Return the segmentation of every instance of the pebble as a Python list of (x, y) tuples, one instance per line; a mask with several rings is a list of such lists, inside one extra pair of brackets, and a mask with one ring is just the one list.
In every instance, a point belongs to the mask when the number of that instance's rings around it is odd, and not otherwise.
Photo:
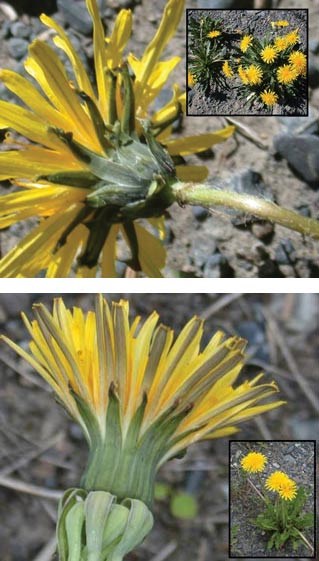
[(262, 323), (255, 321), (243, 321), (235, 325), (237, 334), (248, 341), (248, 354), (253, 356), (253, 357), (263, 361), (269, 361), (269, 350), (268, 345), (265, 339), (265, 331), (264, 326)]
[(319, 57), (317, 56), (311, 55), (309, 61), (308, 75), (309, 85), (310, 87), (315, 88), (319, 86)]
[(319, 172), (319, 138), (314, 135), (307, 134), (296, 136), (288, 134), (279, 134), (274, 139), (274, 145), (275, 149), (281, 156), (285, 158), (297, 174), (299, 174), (303, 179), (314, 187), (318, 188)]
[(280, 243), (276, 249), (275, 256), (277, 263), (281, 265), (290, 265), (294, 263), (295, 261), (295, 249), (293, 244), (290, 239), (283, 239)]
[(272, 239), (274, 232), (274, 224), (270, 222), (260, 221), (262, 222), (257, 222), (252, 225), (252, 233), (259, 239), (266, 243), (270, 243)]
[(201, 206), (192, 206), (192, 212), (194, 216), (199, 222), (203, 222), (209, 215), (209, 211)]
[(294, 116), (288, 117), (280, 116), (276, 117), (282, 126), (283, 131), (285, 132), (289, 131), (293, 133), (298, 131), (298, 129), (303, 128), (303, 133), (311, 134), (315, 134), (319, 132), (319, 121), (317, 111), (311, 106), (309, 106), (309, 116), (292, 117)]
[(71, 26), (72, 28), (85, 35), (89, 35), (92, 33), (93, 25), (91, 17), (87, 10), (85, 1), (83, 0), (78, 2), (74, 0), (57, 0), (57, 6), (63, 15), (65, 22)]
[(319, 52), (319, 40), (318, 38), (314, 38), (309, 40), (309, 50), (314, 54), (318, 54)]
[(32, 31), (31, 26), (30, 26), (26, 24), (21, 21), (16, 21), (11, 24), (10, 29), (12, 36), (15, 37), (26, 39), (30, 37)]
[(17, 37), (11, 37), (7, 42), (9, 54), (14, 58), (17, 60), (21, 59), (27, 54), (28, 50), (29, 42), (24, 39)]
[(218, 252), (217, 252), (207, 258), (203, 271), (204, 278), (234, 278), (234, 269), (230, 266), (226, 257)]

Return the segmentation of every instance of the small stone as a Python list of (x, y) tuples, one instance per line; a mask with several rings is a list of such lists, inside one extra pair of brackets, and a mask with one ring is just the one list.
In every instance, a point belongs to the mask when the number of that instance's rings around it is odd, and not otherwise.
[(192, 206), (192, 212), (194, 216), (199, 222), (203, 222), (209, 215), (209, 211), (205, 208), (201, 206)]
[(11, 24), (10, 29), (12, 36), (15, 37), (26, 39), (30, 37), (31, 33), (31, 27), (28, 25), (20, 21), (16, 21)]
[(319, 53), (319, 39), (315, 38), (309, 40), (309, 49), (312, 53), (317, 54)]
[(293, 133), (298, 131), (298, 129), (303, 129), (302, 133), (313, 134), (317, 134), (319, 131), (319, 124), (318, 113), (311, 105), (309, 108), (309, 116), (290, 117), (278, 116), (277, 119), (281, 124), (284, 131), (285, 132), (289, 131)]
[(295, 261), (295, 249), (292, 242), (288, 239), (285, 239), (280, 242), (280, 244), (277, 248), (275, 253), (275, 257), (278, 264), (283, 265), (290, 265), (294, 263)]
[(28, 50), (29, 42), (24, 39), (16, 37), (13, 37), (8, 40), (7, 44), (8, 46), (8, 50), (11, 56), (17, 60), (21, 59), (27, 54)]
[(208, 258), (204, 267), (203, 272), (205, 278), (234, 278), (234, 270), (229, 264), (226, 257), (218, 252), (216, 252)]
[(274, 225), (270, 222), (266, 222), (263, 221), (255, 223), (252, 226), (252, 232), (257, 238), (262, 240), (263, 242), (268, 243), (270, 242), (273, 236), (274, 232)]
[(282, 134), (274, 137), (274, 145), (275, 149), (281, 156), (285, 158), (297, 174), (299, 174), (303, 179), (314, 187), (318, 187), (319, 173), (319, 140), (318, 136), (306, 134), (297, 136), (286, 134)]
[(309, 63), (308, 74), (308, 78), (310, 87), (314, 88), (318, 87), (319, 83), (319, 57), (314, 55), (310, 56)]
[(10, 21), (6, 21), (2, 23), (0, 27), (0, 39), (6, 39), (10, 34), (10, 29), (12, 24)]
[(223, 259), (225, 259), (223, 255), (218, 252), (208, 257), (208, 258), (203, 269), (204, 277), (209, 278), (220, 278), (221, 276), (221, 270), (220, 266)]
[(93, 25), (91, 17), (87, 10), (85, 1), (83, 0), (77, 2), (74, 0), (57, 0), (57, 4), (58, 8), (63, 14), (65, 22), (69, 24), (72, 28), (85, 35), (89, 35), (92, 33)]

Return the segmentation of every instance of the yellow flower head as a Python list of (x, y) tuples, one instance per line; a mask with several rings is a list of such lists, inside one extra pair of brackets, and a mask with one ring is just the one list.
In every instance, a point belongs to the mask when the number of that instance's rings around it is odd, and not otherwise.
[[(97, 478), (110, 477), (104, 463), (110, 466), (114, 481), (108, 491), (117, 495), (133, 497), (127, 489), (119, 491), (116, 485), (126, 487), (129, 483), (121, 479), (120, 470), (126, 466), (134, 471), (136, 465), (127, 457), (117, 459), (117, 455), (131, 454), (131, 449), (141, 450), (142, 465), (138, 480), (142, 487), (145, 471), (154, 469), (196, 441), (221, 437), (237, 432), (237, 424), (281, 405), (281, 401), (259, 405), (260, 401), (276, 393), (278, 389), (274, 382), (259, 384), (261, 376), (235, 384), (243, 365), (245, 341), (237, 337), (226, 338), (219, 330), (205, 346), (201, 345), (203, 322), (197, 316), (191, 319), (175, 339), (173, 329), (158, 323), (159, 317), (155, 311), (142, 323), (139, 316), (130, 322), (128, 302), (123, 300), (110, 306), (101, 296), (96, 301), (96, 310), (85, 315), (80, 308), (67, 309), (61, 299), (55, 300), (52, 315), (42, 304), (34, 306), (35, 320), (31, 322), (23, 316), (27, 328), (31, 336), (30, 354), (5, 337), (5, 341), (21, 356), (29, 362), (50, 385), (71, 416), (80, 423), (92, 450), (98, 444), (97, 454), (105, 454), (88, 471), (85, 488), (100, 488)], [(152, 461), (147, 461), (148, 453), (152, 454)], [(105, 450), (109, 445), (111, 449), (107, 455)]]
[(195, 84), (195, 80), (194, 75), (189, 72), (188, 71), (187, 79), (187, 83), (188, 87), (193, 88)]
[(284, 483), (278, 491), (279, 496), (283, 499), (291, 501), (292, 500), (296, 497), (297, 493), (297, 487), (296, 483), (292, 480), (290, 478), (290, 480)]
[(298, 29), (296, 29), (292, 31), (284, 36), (287, 46), (293, 46), (297, 43), (299, 42), (300, 38), (299, 34)]
[[(185, 110), (185, 95), (176, 84), (169, 102), (150, 116), (148, 110), (162, 89), (180, 58), (176, 57), (162, 61), (161, 56), (177, 27), (184, 10), (184, 1), (168, 0), (159, 27), (140, 58), (131, 54), (126, 57), (124, 53), (131, 34), (132, 14), (130, 10), (122, 10), (118, 13), (111, 36), (105, 38), (103, 25), (98, 11), (97, 0), (85, 0), (93, 22), (93, 36), (95, 85), (91, 83), (82, 61), (63, 28), (48, 16), (41, 15), (41, 22), (53, 31), (53, 43), (69, 57), (74, 75), (69, 77), (55, 50), (44, 41), (37, 39), (31, 44), (25, 67), (42, 91), (25, 78), (10, 70), (2, 70), (0, 76), (5, 86), (20, 98), (24, 107), (0, 100), (0, 129), (11, 129), (28, 140), (0, 153), (0, 180), (9, 179), (20, 188), (14, 192), (0, 197), (0, 228), (6, 228), (20, 221), (35, 217), (40, 220), (23, 239), (0, 260), (0, 277), (33, 277), (40, 274), (48, 277), (87, 276), (117, 277), (116, 259), (122, 259), (130, 268), (152, 277), (161, 277), (161, 270), (165, 263), (165, 251), (161, 241), (165, 235), (162, 213), (172, 203), (169, 184), (175, 179), (201, 181), (207, 176), (206, 168), (173, 163), (176, 157), (204, 150), (233, 132), (233, 128), (227, 127), (220, 133), (194, 136), (182, 139), (170, 139), (173, 121)], [(118, 255), (120, 237), (122, 250)]]
[(291, 65), (283, 65), (277, 69), (277, 79), (279, 83), (286, 85), (292, 83), (298, 76), (298, 74), (295, 68)]
[(240, 78), (242, 82), (246, 85), (250, 82), (249, 81), (246, 70), (240, 65), (238, 68), (238, 73)]
[(245, 53), (247, 50), (251, 45), (253, 41), (253, 36), (251, 35), (243, 35), (245, 36), (241, 39), (240, 46), (240, 50)]
[(226, 77), (231, 78), (233, 75), (233, 71), (229, 64), (230, 63), (226, 60), (223, 65), (222, 68), (222, 70)]
[(265, 486), (268, 490), (275, 491), (279, 491), (283, 485), (290, 481), (290, 479), (288, 475), (281, 471), (276, 471), (271, 474), (271, 475), (267, 477), (266, 481)]
[(221, 32), (217, 30), (213, 30), (208, 33), (207, 37), (213, 39), (211, 38), (215, 38), (221, 35)]
[(270, 22), (272, 27), (273, 28), (280, 27), (284, 27), (289, 26), (289, 22), (286, 20), (276, 20), (278, 21), (274, 21)]
[(266, 480), (265, 487), (269, 490), (277, 492), (280, 496), (282, 498), (286, 500), (292, 500), (296, 496), (297, 492), (297, 488), (296, 484), (288, 475), (283, 472), (279, 471), (274, 471)]
[(282, 36), (280, 37), (276, 37), (274, 41), (274, 46), (277, 52), (281, 52), (288, 48), (288, 44), (286, 38), (286, 36)]
[(261, 98), (264, 104), (268, 106), (272, 106), (276, 104), (278, 100), (278, 95), (273, 91), (265, 89), (260, 95)]
[(306, 73), (307, 63), (307, 58), (305, 54), (303, 52), (299, 51), (294, 51), (290, 54), (288, 59), (291, 65), (296, 71), (299, 74), (304, 74)]
[(267, 460), (266, 456), (259, 452), (249, 452), (241, 461), (241, 465), (242, 467), (245, 471), (253, 473), (258, 472), (262, 472), (268, 460)]
[(267, 45), (267, 46), (263, 48), (260, 54), (262, 59), (265, 63), (269, 64), (274, 62), (277, 56), (277, 52), (275, 47), (271, 45)]
[(248, 67), (245, 70), (248, 82), (248, 84), (253, 85), (257, 85), (261, 83), (263, 74), (261, 68), (258, 66), (253, 64)]

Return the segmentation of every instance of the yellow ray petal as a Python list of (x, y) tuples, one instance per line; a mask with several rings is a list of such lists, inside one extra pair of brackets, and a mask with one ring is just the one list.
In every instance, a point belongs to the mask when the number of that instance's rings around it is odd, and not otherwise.
[[(146, 112), (147, 108), (157, 96), (167, 81), (170, 74), (180, 61), (180, 57), (174, 57), (167, 61), (157, 62), (151, 72), (147, 81), (145, 84), (141, 95), (136, 94), (136, 102), (137, 108), (141, 108), (139, 112)], [(143, 73), (144, 67), (143, 62), (138, 60), (133, 55), (129, 55), (128, 60), (138, 81), (139, 76)]]
[(3, 81), (7, 88), (20, 98), (34, 113), (49, 125), (68, 130), (70, 126), (70, 120), (57, 111), (39, 92), (31, 83), (31, 82), (12, 70), (0, 70), (0, 79)]
[(0, 153), (0, 180), (15, 178), (35, 179), (37, 176), (50, 174), (65, 170), (74, 171), (85, 169), (85, 165), (75, 158), (69, 151), (63, 152), (56, 152), (37, 147), (29, 147), (24, 150), (17, 151), (15, 150)]
[(51, 47), (42, 41), (36, 40), (31, 44), (29, 50), (30, 56), (25, 62), (25, 68), (29, 73), (39, 84), (51, 102), (64, 116), (70, 120), (70, 131), (77, 131), (81, 138), (88, 142), (88, 146), (94, 150), (99, 146), (92, 123), (81, 104), (79, 97), (71, 86), (62, 63)]
[(114, 69), (120, 66), (122, 59), (123, 51), (131, 35), (132, 27), (132, 14), (131, 10), (127, 10), (123, 9), (119, 13), (115, 21), (111, 37), (106, 39), (107, 44), (106, 49), (106, 55), (108, 68)]
[(93, 35), (94, 57), (95, 69), (99, 103), (99, 109), (105, 121), (107, 117), (108, 97), (107, 78), (105, 70), (107, 67), (107, 61), (103, 27), (96, 0), (86, 0), (87, 8), (93, 20)]
[(176, 172), (177, 176), (181, 181), (190, 182), (200, 182), (205, 180), (208, 176), (208, 169), (206, 166), (194, 165), (176, 165)]
[(161, 241), (144, 228), (138, 224), (134, 224), (139, 246), (139, 259), (143, 271), (149, 278), (162, 278), (161, 269), (165, 266), (166, 258), (166, 251)]
[(177, 84), (174, 84), (173, 89), (173, 95), (171, 100), (165, 105), (160, 109), (153, 114), (152, 119), (153, 124), (159, 125), (168, 120), (174, 117), (179, 103), (184, 114), (185, 110), (186, 98), (186, 93), (181, 90)]
[(18, 132), (20, 134), (33, 141), (51, 148), (61, 148), (62, 144), (55, 135), (49, 133), (47, 124), (33, 113), (30, 111), (14, 104), (0, 100), (0, 129), (11, 128)]
[(43, 269), (47, 268), (51, 260), (51, 254), (60, 236), (67, 226), (76, 216), (80, 207), (79, 205), (75, 205), (66, 209), (63, 215), (56, 215), (44, 220), (35, 228), (14, 248), (3, 257), (0, 262), (0, 277), (9, 278), (20, 276), (29, 278), (33, 277)]
[(147, 46), (141, 59), (141, 70), (135, 84), (135, 92), (138, 99), (139, 99), (150, 76), (156, 63), (161, 55), (163, 50), (174, 34), (184, 11), (184, 0), (169, 0), (166, 4), (164, 12), (159, 26), (153, 38)]
[(69, 236), (63, 247), (55, 254), (52, 257), (46, 273), (46, 278), (63, 278), (68, 277), (75, 258), (77, 254), (86, 242), (88, 235), (88, 230), (83, 225), (79, 225)]
[(87, 192), (84, 190), (80, 190), (67, 188), (58, 188), (55, 186), (47, 186), (41, 188), (29, 189), (25, 191), (20, 191), (6, 195), (1, 197), (0, 222), (0, 228), (5, 228), (18, 221), (35, 216), (50, 216), (55, 213), (60, 212), (74, 203), (80, 202), (84, 200)]
[(235, 126), (229, 126), (211, 133), (209, 133), (173, 140), (166, 142), (167, 151), (172, 155), (180, 155), (185, 156), (203, 151), (218, 143), (222, 142), (231, 136), (235, 130)]
[(105, 244), (103, 248), (102, 261), (102, 278), (114, 278), (117, 276), (115, 267), (116, 251), (116, 243), (117, 237), (119, 230), (119, 226), (114, 224), (111, 228), (109, 233)]
[(90, 81), (81, 59), (74, 48), (68, 36), (60, 25), (56, 23), (53, 19), (43, 13), (40, 18), (43, 24), (50, 28), (55, 30), (59, 37), (54, 37), (54, 43), (66, 53), (71, 63), (80, 89), (84, 91), (93, 99), (95, 99), (95, 95)]

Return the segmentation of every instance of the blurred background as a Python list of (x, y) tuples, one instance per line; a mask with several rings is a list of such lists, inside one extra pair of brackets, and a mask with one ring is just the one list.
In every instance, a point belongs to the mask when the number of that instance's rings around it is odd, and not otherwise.
[[(189, 318), (196, 314), (205, 319), (204, 344), (218, 328), (228, 333), (240, 335), (248, 340), (247, 364), (240, 376), (240, 382), (264, 370), (266, 381), (275, 380), (281, 389), (280, 398), (287, 401), (287, 405), (241, 425), (241, 430), (232, 440), (262, 440), (266, 439), (293, 440), (315, 439), (318, 432), (318, 309), (319, 294), (125, 294), (106, 294), (108, 300), (129, 299), (132, 317), (139, 313), (144, 319), (154, 308), (159, 312), (162, 322), (174, 327), (177, 334)], [(13, 353), (5, 344), (0, 343), (0, 527), (1, 561), (50, 561), (54, 547), (54, 530), (57, 502), (52, 493), (77, 485), (87, 457), (86, 444), (79, 428), (55, 401), (49, 388), (31, 367)], [(222, 561), (228, 558), (228, 438), (194, 445), (183, 459), (171, 461), (162, 468), (158, 477), (157, 497), (154, 508), (156, 521), (153, 531), (142, 546), (129, 557), (127, 561), (183, 561), (190, 558), (196, 561)], [(0, 299), (0, 313), (1, 331), (24, 348), (28, 349), (28, 336), (20, 317), (21, 310), (32, 318), (32, 303), (41, 302), (51, 308), (54, 294), (1, 294)], [(94, 307), (94, 294), (67, 294), (62, 296), (68, 306), (77, 305), (88, 311)], [(41, 496), (34, 495), (40, 488)]]

